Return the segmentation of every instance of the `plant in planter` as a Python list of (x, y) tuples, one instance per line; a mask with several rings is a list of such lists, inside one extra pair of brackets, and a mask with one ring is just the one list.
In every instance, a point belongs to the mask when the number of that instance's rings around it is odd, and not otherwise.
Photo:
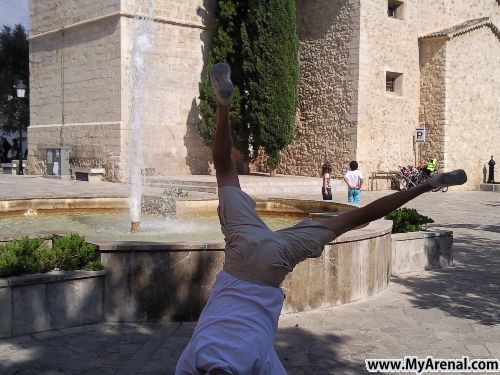
[(4, 277), (17, 276), (25, 274), (42, 273), (57, 269), (67, 271), (84, 269), (85, 270), (101, 270), (103, 267), (98, 258), (98, 254), (94, 245), (86, 243), (84, 237), (74, 233), (55, 239), (51, 249), (46, 245), (46, 239), (40, 238), (32, 238), (24, 237), (18, 240), (11, 241), (4, 245), (0, 246), (0, 277)]
[(425, 229), (426, 224), (433, 223), (434, 220), (426, 216), (419, 214), (416, 209), (404, 208), (400, 208), (395, 210), (385, 217), (385, 219), (393, 220), (393, 226), (392, 233), (403, 233), (420, 231)]

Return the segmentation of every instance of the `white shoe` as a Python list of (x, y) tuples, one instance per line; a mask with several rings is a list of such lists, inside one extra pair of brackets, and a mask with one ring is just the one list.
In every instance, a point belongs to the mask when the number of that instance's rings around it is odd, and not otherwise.
[(443, 173), (439, 173), (431, 177), (428, 182), (432, 187), (436, 188), (440, 188), (448, 186), (456, 185), (460, 185), (464, 184), (467, 180), (467, 176), (464, 170), (458, 169), (451, 172)]
[(210, 73), (210, 79), (213, 90), (218, 102), (226, 106), (231, 104), (233, 97), (233, 93), (234, 87), (231, 81), (230, 74), (230, 68), (228, 64), (223, 63), (219, 63), (212, 66)]

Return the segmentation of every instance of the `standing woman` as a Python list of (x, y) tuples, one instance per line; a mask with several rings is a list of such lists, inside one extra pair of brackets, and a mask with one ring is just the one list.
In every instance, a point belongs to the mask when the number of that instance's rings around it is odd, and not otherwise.
[(331, 166), (329, 162), (325, 162), (322, 167), (323, 183), (322, 191), (323, 199), (324, 200), (332, 200), (331, 183)]

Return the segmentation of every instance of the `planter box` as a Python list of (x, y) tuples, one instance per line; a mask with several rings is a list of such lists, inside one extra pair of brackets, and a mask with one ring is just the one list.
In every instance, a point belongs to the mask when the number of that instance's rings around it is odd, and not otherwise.
[(0, 338), (4, 338), (35, 333), (43, 331), (97, 323), (103, 320), (103, 304), (105, 271), (76, 271), (72, 272), (60, 271), (54, 271), (49, 273), (22, 276), (0, 279)]
[(445, 230), (431, 230), (406, 233), (391, 234), (392, 244), (392, 274), (399, 274), (424, 270), (442, 267), (448, 267), (453, 265), (452, 247), (453, 243), (453, 232)]

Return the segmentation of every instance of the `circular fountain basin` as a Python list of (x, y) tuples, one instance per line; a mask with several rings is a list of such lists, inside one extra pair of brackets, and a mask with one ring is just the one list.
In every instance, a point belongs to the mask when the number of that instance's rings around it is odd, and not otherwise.
[[(194, 218), (203, 220), (191, 223), (193, 230), (199, 234), (202, 230), (204, 220), (210, 217), (219, 237), (194, 239), (189, 233), (177, 233), (178, 237), (174, 240), (165, 240), (158, 237), (159, 232), (175, 228), (173, 222), (163, 218), (155, 223), (164, 223), (147, 236), (147, 216), (141, 224), (145, 237), (135, 234), (125, 238), (130, 229), (130, 221), (125, 213), (108, 214), (109, 223), (117, 225), (119, 214), (124, 216), (122, 232), (113, 229), (119, 236), (106, 238), (97, 234), (86, 235), (87, 241), (96, 244), (101, 254), (101, 259), (107, 271), (105, 286), (104, 317), (106, 321), (143, 321), (157, 319), (196, 319), (207, 299), (212, 285), (218, 272), (222, 269), (224, 260), (224, 244), (216, 215), (217, 199), (201, 200), (176, 200), (177, 221), (187, 223)], [(374, 294), (385, 288), (389, 282), (391, 258), (391, 221), (378, 220), (365, 227), (344, 234), (325, 246), (324, 252), (319, 258), (309, 259), (299, 264), (283, 283), (282, 287), (287, 297), (284, 304), (284, 312), (301, 311), (341, 304), (365, 298)], [(289, 226), (308, 216), (319, 220), (357, 208), (352, 206), (333, 202), (296, 200), (292, 199), (256, 199), (256, 209), (265, 219), (276, 219), (280, 224), (272, 229)], [(91, 199), (72, 201), (66, 200), (51, 200), (51, 204), (60, 209), (123, 209), (126, 200), (91, 201)], [(11, 207), (10, 212), (30, 209), (37, 210), (41, 217), (48, 203), (41, 200), (10, 203), (0, 202), (0, 208)], [(89, 217), (73, 215), (72, 223), (90, 221)], [(53, 233), (67, 232), (70, 223), (59, 230), (48, 230)], [(0, 217), (0, 229), (4, 220), (9, 219)], [(182, 232), (179, 227), (172, 232)], [(28, 220), (34, 217), (20, 217)]]

